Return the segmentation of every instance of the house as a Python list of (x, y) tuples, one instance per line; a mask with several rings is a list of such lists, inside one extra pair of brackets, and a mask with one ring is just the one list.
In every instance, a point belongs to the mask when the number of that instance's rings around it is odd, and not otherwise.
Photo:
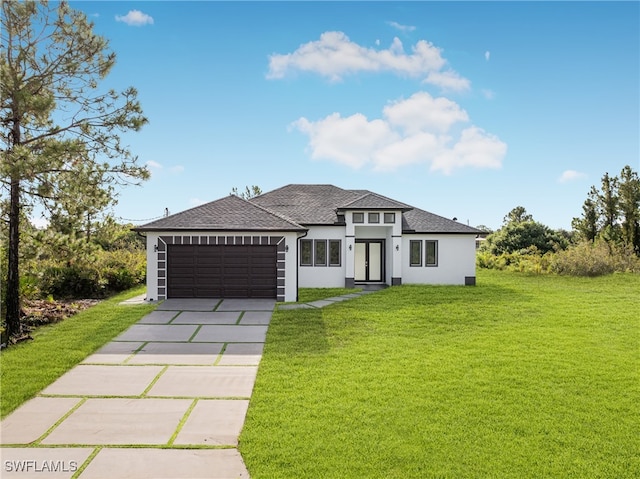
[(291, 184), (247, 200), (232, 195), (155, 221), (135, 229), (147, 236), (147, 299), (158, 300), (173, 297), (241, 297), (274, 298), (280, 301), (296, 301), (298, 287), (354, 287), (362, 283), (396, 284), (475, 284), (475, 243), (479, 230), (366, 190), (347, 190), (331, 185)]

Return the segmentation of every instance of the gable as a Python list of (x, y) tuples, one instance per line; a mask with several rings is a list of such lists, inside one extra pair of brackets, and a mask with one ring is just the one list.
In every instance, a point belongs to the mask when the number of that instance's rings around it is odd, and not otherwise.
[(407, 211), (413, 208), (410, 206), (371, 192), (367, 192), (355, 200), (345, 205), (343, 205), (338, 209), (345, 210), (361, 209), (366, 210), (370, 209), (383, 210), (394, 210)]

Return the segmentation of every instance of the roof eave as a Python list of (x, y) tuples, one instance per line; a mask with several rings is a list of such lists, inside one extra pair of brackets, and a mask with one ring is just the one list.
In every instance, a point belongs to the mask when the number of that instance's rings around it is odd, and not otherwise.
[(307, 231), (307, 228), (302, 227), (298, 228), (262, 228), (248, 227), (226, 228), (202, 227), (192, 226), (190, 227), (165, 227), (143, 228), (145, 227), (137, 228), (132, 228), (132, 231), (141, 232), (174, 232), (178, 231), (182, 232), (191, 231), (213, 231), (236, 232), (300, 232)]
[(336, 209), (337, 212), (344, 211), (366, 211), (370, 210), (381, 211), (397, 211), (406, 212), (415, 209), (411, 207), (398, 208), (390, 207), (340, 207)]
[(448, 234), (471, 235), (477, 235), (478, 233), (471, 231), (464, 232), (462, 231), (437, 231), (415, 230), (403, 230), (402, 233), (405, 234)]

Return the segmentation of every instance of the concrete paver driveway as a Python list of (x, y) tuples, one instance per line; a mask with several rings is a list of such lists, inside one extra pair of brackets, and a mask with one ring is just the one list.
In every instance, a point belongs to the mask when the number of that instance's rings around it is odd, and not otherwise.
[(151, 478), (249, 478), (236, 444), (247, 410), (275, 300), (169, 299), (135, 325), (53, 383), (2, 421), (0, 431), (3, 478), (72, 478), (88, 479)]

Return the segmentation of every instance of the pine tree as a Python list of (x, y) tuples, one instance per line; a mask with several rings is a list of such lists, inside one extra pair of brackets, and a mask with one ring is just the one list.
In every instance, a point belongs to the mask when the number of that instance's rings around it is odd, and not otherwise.
[(6, 289), (6, 331), (11, 335), (20, 332), (19, 264), (21, 211), (38, 201), (50, 210), (63, 202), (84, 204), (104, 194), (105, 188), (117, 182), (135, 182), (149, 177), (146, 168), (139, 166), (129, 150), (121, 145), (119, 133), (131, 130), (138, 131), (146, 122), (133, 87), (120, 92), (99, 90), (99, 84), (108, 74), (115, 63), (115, 54), (109, 49), (107, 40), (93, 32), (93, 25), (83, 13), (72, 9), (65, 3), (3, 1), (1, 5), (0, 104), (0, 125), (3, 145), (0, 171), (3, 193), (8, 195), (7, 207), (9, 244)]

